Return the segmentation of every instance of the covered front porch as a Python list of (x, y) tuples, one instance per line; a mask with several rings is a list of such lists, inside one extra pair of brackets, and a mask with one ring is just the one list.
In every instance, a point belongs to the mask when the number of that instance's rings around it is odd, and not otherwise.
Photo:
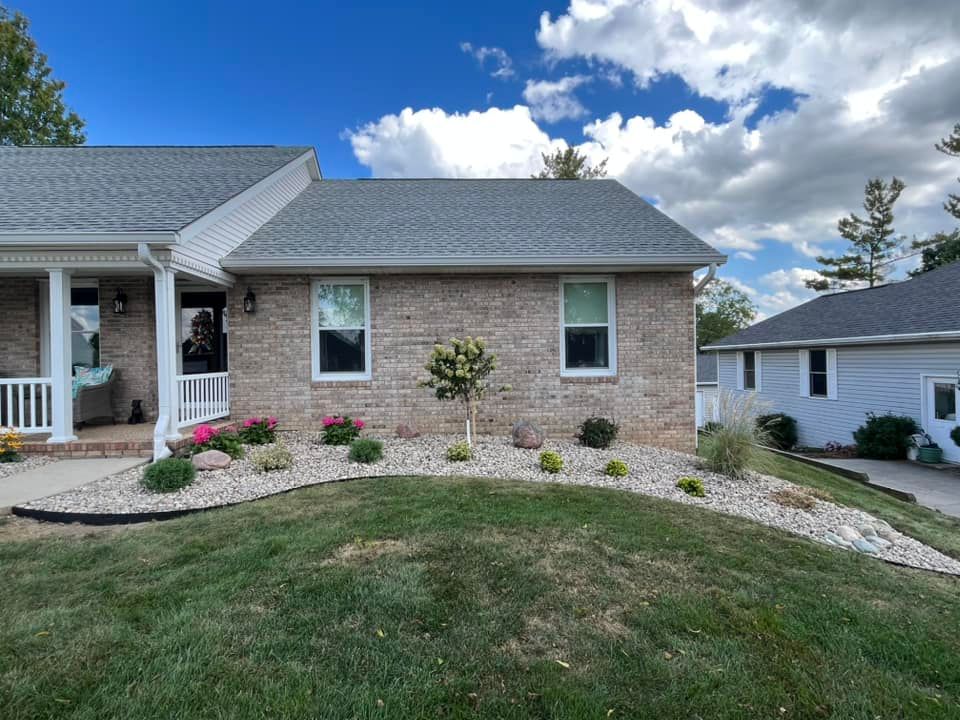
[[(0, 425), (13, 426), (27, 437), (25, 451), (68, 456), (105, 456), (128, 455), (161, 458), (178, 448), (192, 425), (222, 420), (230, 415), (230, 383), (228, 359), (227, 283), (177, 265), (168, 255), (142, 246), (135, 252), (98, 253), (99, 258), (78, 258), (75, 253), (46, 251), (45, 258), (14, 264), (9, 255), (0, 258), (0, 332), (5, 341), (0, 349)], [(94, 376), (96, 382), (75, 388), (76, 377)], [(88, 368), (109, 368), (113, 370), (91, 372)]]

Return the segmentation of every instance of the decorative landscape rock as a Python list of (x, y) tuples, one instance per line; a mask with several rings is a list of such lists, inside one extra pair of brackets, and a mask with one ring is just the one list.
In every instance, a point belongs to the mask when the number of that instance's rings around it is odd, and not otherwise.
[(538, 449), (543, 445), (545, 438), (545, 434), (542, 428), (533, 422), (525, 420), (520, 420), (513, 425), (511, 434), (514, 447), (526, 449)]
[(414, 439), (420, 437), (420, 433), (413, 424), (406, 423), (402, 423), (397, 426), (396, 431), (396, 437), (403, 439)]
[(858, 539), (862, 539), (862, 534), (853, 528), (853, 527), (846, 525), (837, 528), (837, 533), (845, 540), (851, 543)]
[[(562, 454), (565, 472), (555, 475), (542, 472), (535, 458), (528, 450), (513, 447), (511, 437), (480, 436), (474, 440), (474, 458), (469, 464), (469, 476), (603, 487), (662, 498), (743, 518), (852, 552), (854, 548), (839, 534), (839, 528), (855, 529), (870, 524), (881, 537), (886, 525), (879, 518), (856, 508), (819, 500), (810, 512), (781, 506), (768, 499), (771, 492), (797, 487), (782, 479), (753, 473), (745, 480), (736, 480), (706, 471), (697, 456), (621, 442), (611, 450), (591, 449), (567, 440), (546, 441), (545, 448)], [(202, 472), (191, 486), (171, 495), (146, 492), (139, 484), (143, 468), (135, 468), (68, 491), (22, 504), (21, 508), (58, 512), (78, 512), (112, 514), (143, 513), (206, 508), (251, 500), (313, 484), (367, 476), (370, 468), (349, 461), (347, 447), (319, 444), (317, 433), (283, 433), (283, 443), (294, 455), (294, 467), (261, 474), (254, 467), (250, 454), (233, 462), (227, 469)], [(427, 435), (412, 440), (384, 439), (384, 457), (377, 465), (377, 475), (430, 475), (456, 477), (464, 474), (463, 464), (446, 460), (446, 449), (461, 437)], [(960, 575), (960, 562), (886, 526), (894, 539), (890, 547), (865, 555), (917, 568)], [(711, 490), (705, 498), (692, 498), (675, 486), (676, 478), (683, 476), (700, 477)], [(631, 473), (626, 477), (609, 477), (602, 474), (606, 463), (616, 458), (627, 463)], [(827, 532), (838, 536), (845, 545), (827, 541)]]
[(824, 534), (824, 540), (839, 547), (852, 548), (852, 543), (844, 539), (835, 533), (829, 531)]
[(205, 471), (220, 470), (228, 468), (231, 464), (231, 459), (228, 454), (218, 450), (212, 449), (197, 454), (192, 457), (191, 461), (194, 467), (199, 471)]
[(855, 549), (860, 552), (870, 554), (878, 554), (878, 548), (863, 538), (859, 538), (852, 541)]

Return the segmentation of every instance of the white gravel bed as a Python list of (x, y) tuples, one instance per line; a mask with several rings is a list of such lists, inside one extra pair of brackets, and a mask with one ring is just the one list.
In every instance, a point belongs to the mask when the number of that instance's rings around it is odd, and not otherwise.
[[(620, 443), (607, 450), (589, 449), (567, 441), (547, 441), (542, 448), (560, 451), (565, 465), (559, 474), (548, 474), (539, 469), (539, 451), (514, 448), (508, 438), (482, 437), (474, 448), (474, 460), (454, 463), (446, 460), (446, 448), (458, 439), (448, 436), (427, 436), (411, 440), (385, 439), (384, 459), (368, 466), (348, 461), (348, 447), (320, 445), (318, 434), (283, 433), (283, 441), (295, 456), (291, 469), (258, 474), (246, 457), (234, 462), (229, 469), (200, 472), (194, 485), (174, 493), (158, 494), (147, 491), (138, 484), (144, 468), (135, 468), (60, 494), (27, 503), (21, 507), (52, 511), (88, 513), (140, 513), (202, 508), (255, 499), (302, 486), (348, 478), (390, 475), (478, 476), (614, 488), (710, 508), (822, 542), (825, 534), (841, 527), (889, 526), (865, 512), (819, 500), (811, 511), (785, 507), (769, 499), (770, 492), (795, 486), (778, 478), (756, 474), (741, 482), (704, 470), (695, 456), (661, 449)], [(875, 556), (909, 566), (960, 575), (960, 563), (913, 539), (897, 534), (897, 541)], [(678, 478), (691, 474), (704, 480), (706, 498), (693, 498), (675, 487)], [(622, 478), (605, 477), (602, 470), (610, 459), (622, 459), (629, 467), (629, 476)]]
[(56, 459), (45, 455), (22, 455), (20, 460), (16, 462), (0, 462), (0, 480), (25, 471), (48, 464)]

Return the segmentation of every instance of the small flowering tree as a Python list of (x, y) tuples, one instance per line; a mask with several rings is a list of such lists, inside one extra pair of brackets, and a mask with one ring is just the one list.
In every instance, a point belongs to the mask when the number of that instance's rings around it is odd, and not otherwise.
[[(487, 379), (490, 373), (496, 369), (496, 356), (486, 352), (486, 345), (484, 339), (480, 337), (475, 339), (469, 336), (464, 339), (451, 338), (448, 346), (436, 344), (425, 367), (430, 374), (430, 379), (419, 381), (420, 386), (433, 389), (439, 400), (460, 400), (464, 403), (466, 411), (466, 431), (467, 441), (472, 447), (472, 430), (476, 425), (476, 404), (484, 395), (488, 389)], [(509, 387), (505, 386), (500, 390), (508, 391)]]

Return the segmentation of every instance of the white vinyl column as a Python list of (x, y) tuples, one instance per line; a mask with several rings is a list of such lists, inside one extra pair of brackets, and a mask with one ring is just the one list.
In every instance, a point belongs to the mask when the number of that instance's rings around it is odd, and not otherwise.
[(72, 376), (71, 297), (71, 280), (69, 271), (57, 268), (48, 270), (49, 278), (49, 321), (50, 373), (52, 380), (52, 432), (48, 443), (64, 443), (78, 439), (73, 432)]
[(175, 272), (168, 268), (154, 270), (155, 292), (156, 338), (158, 384), (158, 421), (155, 431), (155, 454), (165, 454), (161, 448), (167, 440), (176, 440), (181, 437), (177, 429), (178, 415), (178, 402), (175, 376), (177, 368), (177, 364)]

